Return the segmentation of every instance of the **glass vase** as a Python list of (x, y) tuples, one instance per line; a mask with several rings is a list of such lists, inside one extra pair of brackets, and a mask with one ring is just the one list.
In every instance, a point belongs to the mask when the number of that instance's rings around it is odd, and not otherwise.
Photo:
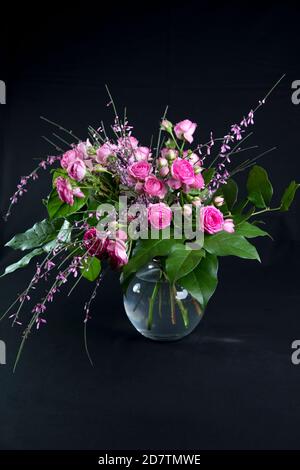
[(181, 339), (192, 332), (199, 323), (202, 318), (204, 313), (199, 304), (186, 290), (178, 285), (171, 285), (166, 279), (158, 261), (153, 260), (137, 272), (129, 284), (124, 295), (124, 305), (127, 316), (137, 331), (149, 339), (161, 341), (172, 341)]

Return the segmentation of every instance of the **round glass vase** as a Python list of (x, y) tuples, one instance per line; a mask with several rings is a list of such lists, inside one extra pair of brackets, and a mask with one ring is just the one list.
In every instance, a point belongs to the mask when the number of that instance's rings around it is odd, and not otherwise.
[(202, 318), (204, 313), (199, 304), (188, 292), (187, 290), (177, 285), (171, 285), (165, 278), (161, 269), (160, 264), (156, 261), (152, 261), (137, 272), (129, 284), (124, 295), (124, 305), (127, 316), (137, 331), (149, 339), (161, 341), (172, 341), (181, 339), (192, 332), (199, 323)]

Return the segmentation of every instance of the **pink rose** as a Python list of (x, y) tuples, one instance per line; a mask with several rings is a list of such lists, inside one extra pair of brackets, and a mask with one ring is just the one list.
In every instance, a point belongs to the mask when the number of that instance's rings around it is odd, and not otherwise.
[(74, 203), (74, 196), (81, 198), (85, 197), (80, 188), (74, 188), (73, 190), (72, 186), (68, 180), (62, 177), (58, 177), (55, 182), (56, 189), (60, 200), (72, 206)]
[(192, 136), (197, 126), (196, 123), (192, 123), (190, 120), (186, 119), (175, 125), (174, 130), (177, 138), (183, 140), (185, 140), (184, 139), (190, 143), (194, 142), (193, 141), (193, 137)]
[(223, 230), (229, 233), (233, 233), (235, 232), (235, 228), (233, 219), (225, 219), (223, 227)]
[(62, 201), (72, 206), (74, 204), (73, 189), (69, 181), (66, 179), (62, 177), (58, 177), (55, 182), (56, 187), (58, 195), (61, 201)]
[(172, 174), (173, 178), (174, 178), (180, 181), (181, 183), (190, 185), (194, 183), (195, 179), (195, 176), (193, 166), (186, 160), (178, 158), (173, 163), (171, 169)]
[(118, 240), (109, 240), (108, 243), (106, 250), (109, 257), (112, 268), (116, 269), (120, 268), (126, 264), (128, 263), (128, 258), (126, 250), (126, 246), (125, 242), (121, 239), (116, 239)]
[(83, 160), (78, 159), (69, 165), (67, 170), (70, 177), (71, 178), (77, 181), (80, 181), (85, 177), (86, 173), (86, 166)]
[(92, 227), (85, 232), (83, 239), (83, 244), (87, 251), (90, 256), (95, 256), (99, 257), (104, 254), (105, 251), (108, 243), (108, 241), (106, 237), (102, 236), (100, 232), (94, 227)]
[(196, 153), (192, 153), (188, 155), (187, 152), (184, 152), (184, 156), (186, 155), (190, 163), (194, 166), (201, 166), (201, 162), (200, 158)]
[(148, 219), (151, 225), (156, 229), (163, 229), (169, 226), (170, 226), (172, 218), (172, 210), (164, 203), (158, 203), (154, 204), (150, 204), (148, 208)]
[(167, 189), (164, 183), (160, 180), (154, 176), (150, 176), (146, 178), (144, 186), (144, 191), (149, 195), (154, 197), (155, 196), (160, 198), (164, 197), (167, 191)]
[(141, 193), (143, 190), (144, 186), (143, 182), (139, 181), (135, 184), (135, 190), (137, 193)]
[(78, 157), (78, 154), (76, 150), (75, 149), (71, 149), (63, 154), (63, 155), (60, 162), (62, 167), (62, 168), (67, 169), (69, 165), (75, 161)]
[(193, 184), (191, 186), (192, 188), (197, 189), (203, 189), (205, 185), (205, 183), (203, 177), (201, 173), (199, 173), (195, 175), (195, 179)]
[(145, 161), (139, 161), (135, 163), (134, 163), (128, 167), (128, 173), (133, 177), (136, 179), (141, 180), (145, 180), (149, 174), (151, 169), (151, 165)]
[(136, 149), (138, 146), (138, 141), (135, 137), (131, 136), (127, 136), (118, 139), (118, 144), (122, 147), (124, 147), (128, 149)]
[(84, 194), (79, 187), (75, 187), (77, 188), (73, 188), (73, 195), (80, 198), (84, 198), (85, 196)]
[(177, 190), (178, 189), (181, 187), (181, 182), (178, 180), (173, 178), (169, 178), (171, 179), (168, 179), (167, 183), (169, 187), (173, 190)]
[(106, 164), (109, 157), (114, 156), (115, 156), (115, 152), (116, 146), (110, 143), (106, 143), (97, 149), (96, 154), (96, 161), (100, 164)]
[(89, 157), (88, 150), (92, 148), (92, 144), (90, 142), (88, 138), (86, 141), (87, 142), (80, 142), (76, 147), (77, 152), (77, 156), (81, 158), (87, 158)]
[(202, 222), (203, 228), (206, 233), (213, 234), (219, 232), (223, 229), (224, 221), (223, 215), (221, 211), (214, 206), (210, 205), (212, 206), (204, 206), (201, 210), (200, 215), (202, 219)]
[(135, 159), (138, 161), (147, 161), (148, 159), (151, 155), (150, 149), (147, 147), (142, 147), (142, 146), (136, 148), (134, 154), (135, 152)]
[(124, 230), (120, 229), (118, 230), (117, 230), (116, 234), (116, 238), (120, 240), (126, 241), (128, 237), (127, 238), (127, 234)]

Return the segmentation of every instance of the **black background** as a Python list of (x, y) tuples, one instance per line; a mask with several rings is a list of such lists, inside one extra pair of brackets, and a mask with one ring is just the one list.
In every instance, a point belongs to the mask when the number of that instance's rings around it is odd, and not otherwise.
[[(103, 282), (89, 326), (89, 342), (95, 368), (89, 365), (83, 346), (83, 305), (92, 288), (84, 281), (70, 298), (60, 297), (48, 313), (48, 324), (38, 333), (32, 334), (26, 346), (16, 373), (11, 372), (22, 329), (11, 328), (8, 320), (0, 324), (0, 338), (7, 342), (7, 366), (0, 366), (0, 449), (298, 449), (300, 438), (300, 369), (291, 364), (291, 342), (300, 337), (299, 299), (300, 201), (299, 196), (290, 213), (264, 217), (275, 240), (258, 240), (263, 264), (231, 258), (221, 259), (219, 287), (198, 330), (180, 343), (159, 344), (148, 341), (135, 332), (125, 316), (117, 275), (112, 273)], [(109, 123), (112, 116), (103, 84), (108, 83), (118, 105), (127, 107), (130, 120), (140, 141), (147, 145), (166, 104), (170, 106), (169, 118), (173, 121), (188, 118), (199, 123), (198, 138), (205, 142), (211, 129), (219, 137), (255, 105), (283, 73), (288, 74), (257, 116), (252, 142), (264, 150), (275, 145), (279, 148), (263, 161), (277, 190), (274, 203), (292, 178), (300, 181), (299, 146), (300, 107), (291, 103), (291, 83), (300, 78), (299, 53), (300, 44), (299, 29), (300, 8), (288, 2), (256, 5), (251, 2), (218, 4), (214, 2), (151, 2), (108, 3), (40, 4), (34, 7), (9, 6), (1, 21), (1, 77), (7, 83), (7, 104), (0, 107), (1, 130), (0, 207), (3, 214), (20, 175), (29, 173), (34, 164), (31, 159), (53, 153), (51, 147), (39, 137), (43, 135), (51, 136), (52, 128), (38, 118), (42, 114), (70, 128), (85, 139), (88, 124), (98, 126), (102, 118)], [(49, 179), (45, 176), (32, 186), (7, 223), (1, 222), (0, 245), (45, 216), (40, 197), (47, 196)], [(0, 280), (0, 309), (4, 310), (30, 279), (30, 269)], [(0, 248), (1, 269), (16, 258), (8, 249)]]

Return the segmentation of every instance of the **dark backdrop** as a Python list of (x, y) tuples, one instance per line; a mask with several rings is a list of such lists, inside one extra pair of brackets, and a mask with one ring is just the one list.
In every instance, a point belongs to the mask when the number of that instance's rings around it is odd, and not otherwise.
[[(300, 336), (299, 295), (300, 197), (289, 213), (267, 217), (274, 240), (258, 240), (263, 263), (227, 258), (221, 260), (219, 287), (199, 328), (188, 338), (175, 344), (157, 344), (144, 339), (132, 327), (125, 316), (117, 275), (111, 274), (103, 282), (89, 327), (89, 343), (95, 366), (90, 366), (83, 348), (83, 303), (92, 288), (84, 281), (71, 298), (59, 298), (48, 313), (48, 326), (30, 336), (16, 373), (11, 372), (22, 329), (10, 327), (9, 321), (1, 323), (0, 338), (7, 342), (8, 365), (0, 367), (0, 449), (230, 449), (299, 448), (300, 402), (300, 369), (291, 364), (291, 342)], [(300, 181), (299, 128), (300, 108), (291, 103), (291, 82), (300, 78), (299, 55), (299, 7), (287, 2), (255, 5), (251, 2), (218, 4), (214, 2), (150, 2), (141, 4), (109, 2), (78, 2), (67, 7), (53, 2), (33, 7), (16, 5), (1, 16), (1, 75), (7, 85), (7, 104), (0, 107), (1, 131), (0, 209), (4, 213), (19, 176), (28, 173), (35, 163), (31, 159), (52, 153), (52, 149), (40, 136), (50, 136), (53, 129), (38, 118), (43, 115), (63, 124), (84, 138), (87, 127), (111, 119), (103, 84), (108, 83), (118, 104), (126, 106), (137, 136), (147, 145), (166, 104), (170, 106), (170, 119), (176, 121), (187, 117), (199, 123), (200, 138), (204, 142), (212, 129), (216, 135), (224, 135), (229, 125), (247, 113), (283, 73), (287, 74), (266, 105), (257, 115), (253, 143), (261, 145), (262, 151), (275, 145), (279, 148), (263, 161), (279, 194), (292, 178)], [(1, 269), (14, 259), (13, 253), (1, 247), (14, 233), (22, 231), (45, 216), (40, 200), (48, 191), (47, 176), (34, 184), (6, 224), (1, 222), (0, 243)], [(5, 309), (30, 278), (30, 269), (0, 280), (0, 311)]]

